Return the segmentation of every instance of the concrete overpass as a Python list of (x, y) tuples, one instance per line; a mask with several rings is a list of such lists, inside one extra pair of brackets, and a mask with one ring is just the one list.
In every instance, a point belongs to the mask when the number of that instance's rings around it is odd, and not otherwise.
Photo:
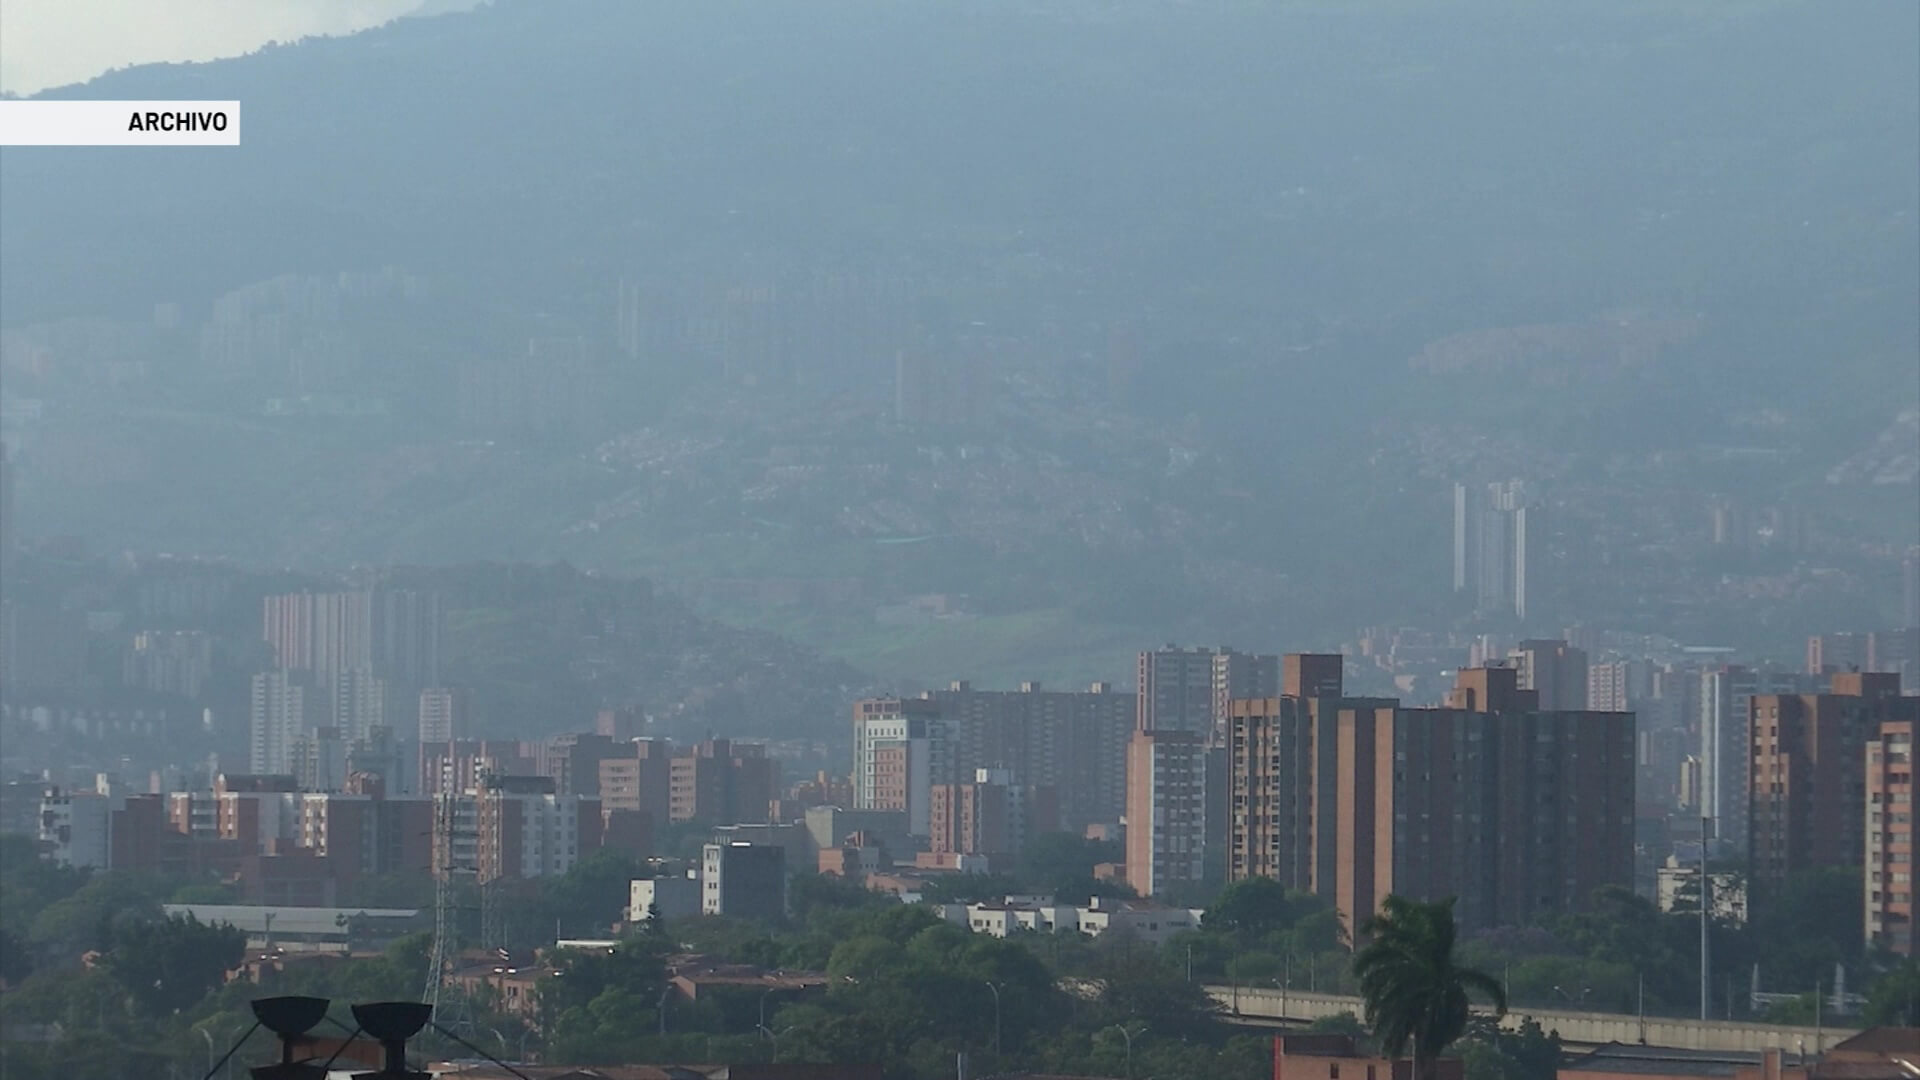
[[(1590, 1012), (1520, 1008), (1508, 1013), (1501, 1025), (1515, 1029), (1530, 1017), (1546, 1031), (1559, 1034), (1564, 1045), (1591, 1046), (1613, 1042), (1699, 1050), (1756, 1052), (1770, 1048), (1817, 1053), (1856, 1033), (1857, 1029), (1803, 1027), (1713, 1020), (1709, 1021)], [(1364, 1016), (1364, 1005), (1359, 997), (1270, 988), (1256, 988), (1215, 984), (1205, 988), (1233, 1021), (1260, 1026), (1303, 1024), (1343, 1013)]]

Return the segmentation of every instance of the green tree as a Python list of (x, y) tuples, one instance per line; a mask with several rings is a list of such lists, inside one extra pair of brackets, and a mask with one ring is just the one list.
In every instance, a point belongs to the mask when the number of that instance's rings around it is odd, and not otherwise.
[(1312, 1034), (1343, 1034), (1352, 1036), (1364, 1045), (1370, 1042), (1371, 1036), (1365, 1024), (1352, 1012), (1342, 1012), (1314, 1020), (1305, 1030)]
[(1909, 958), (1876, 980), (1869, 989), (1865, 1018), (1867, 1025), (1920, 1027), (1920, 961)]
[(191, 1005), (225, 983), (227, 973), (238, 967), (245, 956), (245, 934), (229, 925), (207, 926), (189, 914), (159, 919), (132, 917), (112, 920), (108, 943), (99, 964), (147, 1013), (161, 1015)]
[[(1858, 872), (1835, 866), (1805, 871), (1777, 883), (1754, 882), (1748, 938), (1769, 984), (1788, 989), (1811, 988), (1817, 980), (1830, 979), (1834, 964), (1856, 965), (1862, 957), (1864, 940), (1864, 877)], [(1716, 952), (1716, 968), (1724, 961)]]
[(557, 919), (564, 934), (597, 937), (608, 932), (613, 923), (622, 919), (629, 899), (631, 879), (641, 876), (640, 865), (628, 855), (612, 849), (601, 849), (578, 860), (565, 874), (545, 885), (540, 894), (550, 918)]
[(1466, 1033), (1458, 1045), (1466, 1080), (1554, 1080), (1558, 1073), (1562, 1052), (1558, 1035), (1545, 1032), (1535, 1020), (1529, 1019), (1517, 1030), (1509, 1032), (1489, 1017), (1475, 1017), (1470, 1022)]
[(1307, 955), (1338, 947), (1345, 943), (1345, 934), (1336, 911), (1325, 900), (1312, 894), (1288, 890), (1272, 879), (1255, 877), (1234, 882), (1225, 887), (1203, 914), (1202, 926), (1207, 932), (1230, 934), (1246, 947), (1258, 943), (1279, 954)]
[(0, 982), (16, 984), (27, 977), (33, 970), (32, 958), (24, 943), (9, 929), (0, 928)]
[(1378, 914), (1369, 919), (1362, 931), (1370, 939), (1354, 960), (1368, 1021), (1383, 1051), (1396, 1058), (1412, 1044), (1419, 1080), (1431, 1080), (1438, 1057), (1466, 1031), (1470, 1015), (1470, 991), (1491, 998), (1498, 1012), (1505, 1013), (1505, 994), (1497, 980), (1459, 964), (1454, 955), (1457, 931), (1453, 915), (1454, 899), (1425, 903), (1389, 895)]
[(29, 937), (34, 943), (55, 951), (72, 954), (108, 946), (111, 923), (123, 917), (158, 919), (161, 915), (161, 907), (154, 893), (152, 881), (127, 872), (107, 872), (89, 875), (77, 890), (41, 910), (30, 925)]

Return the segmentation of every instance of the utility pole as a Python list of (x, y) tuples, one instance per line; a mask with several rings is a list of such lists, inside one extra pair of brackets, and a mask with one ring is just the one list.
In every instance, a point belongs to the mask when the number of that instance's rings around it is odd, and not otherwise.
[(1815, 1053), (1816, 1059), (1823, 1053), (1823, 988), (1820, 981), (1816, 979), (1815, 1004), (1816, 1013), (1815, 1020)]
[(1646, 1045), (1646, 1031), (1644, 1007), (1644, 973), (1637, 973), (1636, 1013), (1638, 1040), (1641, 1045)]

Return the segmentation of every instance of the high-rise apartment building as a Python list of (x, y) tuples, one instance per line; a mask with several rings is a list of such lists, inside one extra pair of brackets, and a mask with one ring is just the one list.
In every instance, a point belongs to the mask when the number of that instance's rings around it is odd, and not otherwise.
[(470, 699), (465, 689), (440, 687), (423, 689), (419, 695), (418, 712), (418, 740), (422, 743), (447, 743), (469, 736), (470, 718)]
[(1234, 700), (1276, 695), (1281, 681), (1280, 656), (1241, 653), (1228, 648), (1182, 648), (1172, 645), (1138, 654), (1134, 727), (1139, 730), (1194, 731), (1212, 737), (1224, 737), (1228, 703)]
[(1829, 675), (1840, 672), (1874, 670), (1870, 657), (1870, 635), (1865, 633), (1832, 633), (1809, 637), (1807, 647), (1806, 672), (1815, 675)]
[(1128, 884), (1143, 896), (1152, 896), (1182, 884), (1202, 882), (1205, 876), (1207, 737), (1200, 732), (1171, 730), (1136, 730), (1129, 745), (1127, 767), (1126, 871)]
[(676, 753), (671, 759), (669, 786), (669, 816), (675, 822), (701, 821), (713, 824), (765, 824), (778, 788), (778, 763), (767, 756), (763, 745), (735, 743), (725, 739), (709, 739)]
[(1455, 593), (1471, 598), (1476, 612), (1483, 615), (1504, 615), (1524, 620), (1528, 614), (1531, 563), (1537, 541), (1529, 536), (1537, 513), (1522, 482), (1516, 480), (1479, 486), (1454, 485), (1454, 519), (1453, 586)]
[(929, 848), (932, 852), (977, 855), (1017, 855), (1024, 845), (1027, 830), (1023, 791), (1015, 782), (1009, 769), (979, 769), (970, 783), (933, 784), (930, 803), (931, 831)]
[(1086, 691), (1050, 691), (1031, 681), (1014, 691), (980, 690), (963, 681), (925, 695), (934, 705), (953, 740), (954, 753), (947, 770), (935, 774), (941, 782), (964, 782), (982, 768), (1009, 770), (1013, 783), (1025, 789), (1030, 828), (1037, 832), (1063, 829), (1078, 832), (1089, 824), (1117, 822), (1126, 804), (1126, 741), (1133, 724), (1135, 699), (1106, 683), (1094, 683)]
[(1755, 695), (1819, 693), (1826, 678), (1767, 668), (1755, 669), (1737, 665), (1722, 665), (1700, 673), (1700, 702), (1697, 725), (1701, 779), (1701, 815), (1712, 820), (1715, 851), (1735, 853), (1747, 850), (1749, 834), (1749, 804), (1750, 706)]
[(294, 772), (295, 744), (324, 713), (318, 704), (326, 699), (302, 674), (282, 669), (257, 674), (252, 679), (249, 728), (249, 770), (255, 774), (290, 774)]
[(1869, 635), (1868, 670), (1900, 675), (1904, 684), (1920, 683), (1920, 626), (1910, 625), (1900, 629), (1874, 632)]
[(1515, 668), (1464, 669), (1444, 708), (1407, 708), (1390, 699), (1346, 699), (1335, 693), (1238, 702), (1233, 705), (1231, 877), (1268, 876), (1334, 902), (1350, 928), (1373, 913), (1388, 893), (1424, 899), (1457, 896), (1462, 925), (1477, 927), (1524, 923), (1540, 915), (1580, 908), (1600, 885), (1630, 885), (1633, 879), (1634, 721), (1630, 714), (1540, 709), (1535, 692), (1519, 689)]
[(1220, 824), (1209, 833), (1224, 849), (1225, 874), (1230, 881), (1258, 876), (1271, 878), (1291, 889), (1311, 891), (1314, 879), (1310, 826), (1315, 817), (1315, 777), (1331, 774), (1332, 761), (1317, 761), (1314, 754), (1330, 750), (1333, 744), (1328, 738), (1315, 738), (1317, 714), (1343, 699), (1343, 657), (1337, 654), (1287, 654), (1282, 660), (1283, 679), (1277, 695), (1235, 700), (1229, 704), (1226, 760), (1219, 785), (1225, 793), (1209, 798), (1210, 813), (1219, 806)]
[(1029, 682), (1016, 691), (985, 691), (959, 681), (915, 699), (875, 699), (855, 703), (855, 808), (907, 810), (912, 833), (925, 837), (930, 826), (929, 785), (967, 782), (980, 768), (1007, 770), (1022, 792), (1031, 831), (1080, 830), (1089, 824), (1117, 822), (1127, 807), (1126, 740), (1134, 725), (1135, 699), (1103, 683), (1081, 692), (1049, 691)]
[(1833, 675), (1830, 693), (1756, 694), (1750, 702), (1751, 822), (1748, 851), (1749, 873), (1757, 880), (1778, 882), (1799, 871), (1824, 866), (1857, 866), (1863, 857), (1872, 814), (1911, 815), (1898, 804), (1868, 806), (1869, 745), (1879, 741), (1884, 724), (1920, 719), (1920, 697), (1902, 696), (1897, 674), (1846, 672)]
[(348, 778), (348, 740), (340, 729), (328, 726), (308, 730), (296, 737), (291, 757), (291, 771), (296, 778), (300, 789), (305, 792), (338, 792), (343, 790)]
[(1135, 728), (1142, 731), (1182, 731), (1211, 735), (1215, 714), (1214, 689), (1216, 651), (1208, 648), (1183, 649), (1170, 644), (1164, 648), (1140, 653), (1137, 667)]
[(1866, 942), (1905, 957), (1920, 955), (1920, 923), (1916, 923), (1914, 905), (1916, 836), (1913, 803), (1913, 772), (1916, 736), (1920, 734), (1920, 717), (1909, 715), (1880, 720), (1877, 730), (1870, 735), (1865, 755), (1865, 798), (1862, 810), (1866, 829), (1864, 894)]
[(365, 740), (375, 728), (389, 728), (388, 711), (389, 686), (386, 680), (375, 676), (369, 668), (336, 672), (332, 677), (330, 700), (331, 724), (350, 740)]
[(341, 672), (366, 671), (414, 691), (439, 684), (441, 604), (438, 594), (393, 589), (364, 589), (334, 592), (306, 592), (268, 596), (263, 602), (263, 636), (275, 653), (278, 668), (314, 672), (329, 677)]
[(421, 743), (418, 792), (425, 795), (463, 794), (476, 790), (486, 776), (521, 776), (537, 774), (536, 761), (524, 751), (523, 744), (510, 740), (478, 740), (467, 739), (441, 743)]
[(1811, 637), (1808, 642), (1807, 665), (1809, 673), (1830, 675), (1838, 672), (1859, 671), (1899, 674), (1903, 681), (1920, 681), (1920, 628), (1910, 626), (1899, 629), (1857, 633), (1836, 633)]
[[(1216, 880), (1222, 877), (1227, 844), (1228, 794), (1225, 772), (1230, 703), (1237, 699), (1272, 697), (1280, 692), (1281, 660), (1278, 656), (1240, 653), (1229, 648), (1183, 649), (1170, 644), (1163, 649), (1143, 652), (1138, 655), (1135, 721), (1138, 731), (1192, 732), (1201, 736), (1208, 751), (1203, 767), (1209, 771), (1204, 789), (1209, 800), (1203, 808), (1205, 876)], [(1184, 789), (1166, 795), (1175, 805), (1187, 796)], [(1158, 805), (1162, 800), (1150, 791), (1144, 795)], [(1338, 657), (1333, 678), (1339, 681)]]
[(1519, 688), (1536, 692), (1541, 710), (1580, 711), (1588, 708), (1589, 663), (1587, 653), (1563, 640), (1522, 640), (1508, 655), (1509, 663), (1517, 669)]
[(426, 874), (431, 868), (434, 815), (433, 800), (421, 796), (388, 796), (383, 781), (369, 774), (354, 774), (340, 793), (304, 793), (300, 798), (297, 845), (328, 859), (333, 876), (344, 885), (358, 877), (392, 873)]
[(541, 776), (496, 776), (484, 781), (473, 798), (475, 857), (480, 882), (503, 878), (532, 878), (565, 874), (579, 859), (600, 848), (604, 821), (598, 798), (557, 794), (553, 778)]
[(930, 699), (865, 699), (854, 704), (854, 809), (905, 811), (911, 835), (930, 835), (930, 789), (936, 778), (944, 781), (953, 773), (953, 723), (942, 717), (940, 707)]
[(126, 685), (161, 694), (174, 694), (197, 699), (213, 672), (213, 636), (205, 631), (189, 630), (157, 631), (149, 630), (134, 634), (123, 655), (122, 680)]
[(272, 853), (284, 846), (291, 847), (296, 837), (299, 812), (299, 796), (296, 778), (290, 775), (222, 775), (215, 779), (212, 795), (215, 809), (216, 836), (221, 839), (238, 841), (244, 852)]
[(1588, 671), (1585, 708), (1591, 711), (1609, 712), (1638, 711), (1642, 705), (1654, 696), (1653, 663), (1643, 659), (1616, 659), (1589, 664)]
[(670, 741), (660, 738), (641, 738), (622, 745), (620, 754), (600, 760), (600, 794), (604, 807), (610, 811), (626, 811), (645, 814), (655, 828), (670, 820), (673, 748)]

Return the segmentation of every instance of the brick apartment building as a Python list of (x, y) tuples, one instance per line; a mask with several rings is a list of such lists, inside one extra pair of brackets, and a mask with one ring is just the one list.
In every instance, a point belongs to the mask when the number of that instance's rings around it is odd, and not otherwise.
[[(1920, 716), (1920, 698), (1900, 696), (1900, 676), (1890, 673), (1841, 672), (1831, 675), (1831, 692), (1819, 694), (1762, 694), (1750, 699), (1750, 744), (1749, 871), (1757, 880), (1778, 881), (1794, 873), (1819, 866), (1859, 866), (1867, 856), (1867, 827), (1871, 813), (1903, 814), (1896, 804), (1869, 806), (1869, 747), (1881, 739), (1884, 725)], [(1880, 778), (1889, 796), (1902, 793), (1887, 777), (1900, 774), (1883, 772)]]
[(716, 824), (766, 824), (770, 808), (779, 790), (777, 762), (767, 756), (763, 745), (734, 743), (726, 739), (707, 739), (672, 755), (669, 770), (669, 819), (676, 823), (698, 821)]
[(1463, 669), (1443, 708), (1408, 708), (1391, 699), (1344, 699), (1328, 678), (1313, 683), (1319, 694), (1235, 702), (1232, 707), (1229, 877), (1265, 876), (1331, 900), (1351, 925), (1371, 914), (1389, 893), (1427, 899), (1457, 895), (1459, 920), (1469, 928), (1525, 923), (1541, 914), (1580, 908), (1600, 885), (1632, 885), (1635, 740), (1632, 714), (1540, 709), (1536, 692), (1519, 688), (1516, 668)]
[(578, 860), (602, 846), (604, 820), (598, 798), (559, 794), (554, 779), (546, 776), (503, 776), (490, 778), (473, 796), (474, 845), (475, 865), (479, 881), (552, 876), (566, 873)]
[(1866, 942), (1909, 958), (1920, 954), (1920, 930), (1915, 926), (1914, 883), (1915, 826), (1912, 806), (1915, 741), (1920, 732), (1920, 717), (1910, 705), (1899, 715), (1881, 718), (1867, 745), (1865, 757), (1865, 793), (1863, 803), (1866, 829), (1864, 898)]
[(971, 783), (935, 784), (931, 789), (931, 822), (929, 851), (938, 854), (951, 853), (996, 856), (1016, 855), (1023, 849), (1027, 833), (1026, 809), (1022, 789), (1014, 783), (1010, 770), (980, 769)]
[(670, 819), (673, 745), (667, 740), (659, 738), (641, 738), (625, 743), (619, 756), (602, 759), (599, 764), (600, 776), (599, 790), (603, 808), (645, 814), (653, 823), (664, 823)]
[(1180, 884), (1201, 881), (1204, 875), (1206, 824), (1207, 735), (1198, 731), (1135, 731), (1129, 746), (1127, 771), (1129, 787), (1126, 839), (1126, 874), (1128, 884), (1143, 896), (1154, 896)]

